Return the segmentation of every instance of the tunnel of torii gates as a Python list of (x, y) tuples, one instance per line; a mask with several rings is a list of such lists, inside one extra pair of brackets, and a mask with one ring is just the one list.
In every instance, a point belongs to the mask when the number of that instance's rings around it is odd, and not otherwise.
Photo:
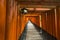
[[(30, 19), (34, 23), (50, 34), (49, 34), (57, 38), (57, 40), (60, 40), (60, 6), (59, 5), (60, 5), (60, 1), (58, 0), (57, 1), (54, 1), (54, 0), (43, 0), (43, 1), (40, 1), (38, 0), (38, 1), (35, 0), (33, 3), (31, 1), (26, 1), (24, 2), (24, 1), (19, 1), (19, 0), (0, 0), (0, 40), (18, 40), (19, 36), (21, 35), (27, 22)], [(21, 12), (19, 12), (19, 9), (23, 7), (25, 7), (31, 10), (27, 14), (22, 14)], [(45, 9), (50, 9), (50, 10), (45, 10)], [(32, 10), (30, 8), (32, 8)], [(41, 8), (39, 9), (39, 8)], [(42, 9), (40, 10), (40, 9)], [(39, 1), (39, 2), (38, 1)], [(30, 5), (31, 4), (31, 5)]]

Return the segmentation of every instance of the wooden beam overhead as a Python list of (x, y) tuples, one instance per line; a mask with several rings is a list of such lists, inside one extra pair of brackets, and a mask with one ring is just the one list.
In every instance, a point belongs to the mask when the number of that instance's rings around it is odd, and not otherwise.
[(28, 2), (26, 1), (35, 2), (60, 2), (60, 0), (19, 0), (17, 1), (24, 2)]
[(58, 1), (45, 1), (41, 0), (43, 1), (18, 1), (18, 4), (22, 4), (31, 5), (57, 5), (55, 6), (60, 5), (60, 0)]
[(24, 8), (56, 8), (56, 6), (52, 6), (44, 5), (20, 5), (19, 4), (20, 8), (26, 7)]

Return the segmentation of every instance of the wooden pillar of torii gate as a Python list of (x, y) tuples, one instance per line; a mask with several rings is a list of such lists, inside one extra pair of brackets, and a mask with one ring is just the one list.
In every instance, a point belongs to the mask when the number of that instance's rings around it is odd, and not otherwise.
[(6, 0), (6, 21), (5, 34), (5, 40), (17, 40), (17, 33), (15, 32), (17, 32), (16, 28), (17, 30), (17, 2), (14, 0)]
[(5, 40), (5, 24), (6, 12), (6, 0), (0, 0), (0, 40)]

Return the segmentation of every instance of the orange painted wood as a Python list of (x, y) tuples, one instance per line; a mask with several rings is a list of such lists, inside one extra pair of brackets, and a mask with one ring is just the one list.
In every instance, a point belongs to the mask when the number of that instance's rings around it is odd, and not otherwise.
[[(39, 26), (40, 26), (39, 21), (39, 16), (26, 16), (26, 21), (29, 21), (30, 19), (31, 22)], [(28, 20), (27, 20), (27, 19), (28, 19)]]
[(5, 40), (5, 27), (6, 15), (6, 0), (0, 0), (0, 40)]
[(46, 14), (44, 13), (41, 14), (42, 25), (42, 29), (46, 31), (47, 31), (47, 25), (46, 20), (47, 22), (46, 18)]
[(54, 10), (50, 10), (52, 11), (47, 11), (47, 12), (42, 14), (42, 29), (43, 29), (48, 33), (53, 36), (56, 37), (56, 32), (55, 19), (55, 15)]
[(21, 35), (29, 19), (34, 23), (38, 25), (40, 25), (39, 22), (39, 15), (37, 14), (24, 14), (26, 15), (21, 14), (19, 15), (18, 16), (18, 29), (16, 30), (18, 30), (17, 34), (18, 40)]
[(53, 28), (52, 24), (51, 13), (47, 13), (47, 32), (52, 35), (53, 29), (51, 28)]
[(17, 40), (17, 33), (16, 35), (17, 31), (17, 6), (15, 1), (13, 1), (14, 3), (13, 5), (12, 0), (11, 0), (7, 2), (7, 6), (6, 17), (7, 15), (6, 20), (6, 27), (5, 36), (6, 34), (5, 39), (8, 40)]
[(49, 13), (47, 17), (49, 18), (48, 21), (49, 19), (49, 24), (50, 26), (49, 27), (51, 31), (50, 32), (52, 33), (49, 33), (55, 37), (56, 37), (56, 29), (57, 31), (55, 24), (55, 14), (54, 10), (52, 10), (49, 12), (50, 14)]
[(51, 12), (48, 12), (47, 15), (47, 32), (55, 37), (56, 37), (56, 33), (55, 24), (55, 18), (54, 20), (55, 17), (54, 16), (55, 14)]
[(57, 33), (57, 39), (60, 40), (60, 7), (57, 7), (56, 10), (56, 20), (57, 18), (56, 22), (57, 26), (56, 25)]

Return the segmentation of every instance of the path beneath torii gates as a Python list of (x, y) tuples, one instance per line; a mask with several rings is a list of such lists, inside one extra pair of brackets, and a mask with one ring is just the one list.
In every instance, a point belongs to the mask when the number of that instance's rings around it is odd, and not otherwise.
[(52, 36), (50, 35), (46, 32), (40, 28), (39, 28), (34, 24), (30, 21), (29, 20), (25, 28), (23, 33), (22, 34), (21, 38), (18, 40), (57, 40)]

